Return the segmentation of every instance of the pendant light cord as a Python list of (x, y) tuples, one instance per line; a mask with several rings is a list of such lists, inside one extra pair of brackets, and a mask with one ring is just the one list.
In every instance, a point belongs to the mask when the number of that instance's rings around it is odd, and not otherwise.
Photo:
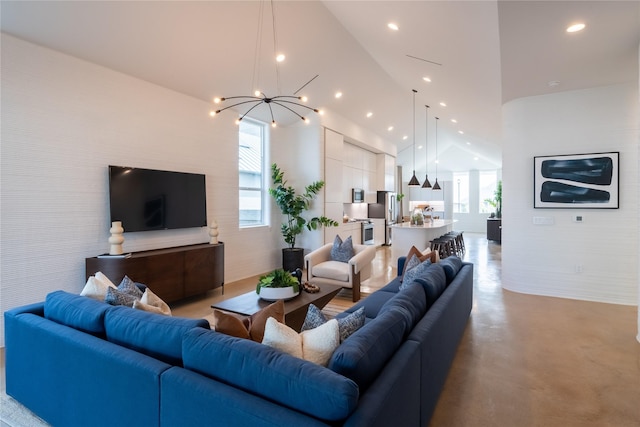
[(415, 176), (415, 162), (416, 148), (415, 139), (416, 129), (415, 122), (416, 124), (415, 117), (415, 99), (417, 91), (418, 90), (412, 89), (413, 93), (413, 171)]

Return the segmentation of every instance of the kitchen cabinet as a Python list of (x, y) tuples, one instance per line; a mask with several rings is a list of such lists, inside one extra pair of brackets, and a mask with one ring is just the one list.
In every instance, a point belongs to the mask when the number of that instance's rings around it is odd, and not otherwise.
[(382, 153), (377, 155), (377, 167), (376, 171), (377, 181), (377, 191), (389, 191), (394, 192), (396, 191), (395, 184), (395, 173), (396, 175), (395, 157)]

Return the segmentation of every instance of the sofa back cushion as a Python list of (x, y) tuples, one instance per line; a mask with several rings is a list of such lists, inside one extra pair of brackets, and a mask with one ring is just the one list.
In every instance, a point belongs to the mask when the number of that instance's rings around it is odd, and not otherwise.
[(455, 256), (450, 256), (440, 261), (440, 265), (444, 268), (444, 270), (446, 277), (446, 281), (447, 285), (450, 284), (458, 273), (462, 266), (462, 261), (459, 257)]
[(387, 310), (397, 310), (405, 316), (407, 330), (406, 335), (424, 315), (427, 310), (427, 301), (424, 289), (420, 286), (412, 285), (414, 286), (408, 286), (403, 289), (385, 303), (380, 310), (380, 314)]
[(60, 290), (47, 294), (44, 305), (44, 314), (45, 318), (87, 333), (98, 336), (104, 336), (105, 330), (104, 323), (105, 313), (109, 310), (111, 306), (91, 298), (73, 294)]
[(435, 302), (445, 289), (447, 285), (445, 270), (441, 264), (442, 260), (440, 263), (431, 265), (421, 276), (416, 279), (412, 285), (419, 284), (423, 287), (426, 297), (427, 307), (430, 307)]
[(105, 317), (105, 330), (107, 339), (117, 344), (140, 352), (173, 365), (182, 366), (182, 336), (189, 330), (196, 327), (209, 328), (209, 322), (203, 319), (190, 319), (175, 317), (170, 317), (158, 314), (137, 310), (122, 306), (117, 306), (110, 309)]
[(329, 421), (336, 421), (346, 418), (355, 408), (358, 402), (359, 394), (357, 385), (349, 379), (321, 366), (289, 355), (273, 348), (251, 341), (197, 328), (189, 331), (183, 336), (183, 349), (184, 367), (216, 380), (232, 385), (303, 413)]
[(328, 368), (355, 381), (362, 391), (366, 390), (389, 359), (395, 352), (402, 342), (407, 331), (406, 315), (397, 310), (389, 310), (379, 313), (376, 318), (368, 322), (340, 345), (333, 354), (328, 364)]

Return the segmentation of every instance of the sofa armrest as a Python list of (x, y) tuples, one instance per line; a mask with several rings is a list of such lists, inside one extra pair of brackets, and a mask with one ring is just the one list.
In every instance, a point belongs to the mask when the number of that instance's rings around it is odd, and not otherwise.
[(375, 246), (362, 245), (358, 245), (358, 247), (353, 246), (356, 253), (349, 261), (349, 264), (355, 267), (355, 273), (358, 273), (371, 263), (375, 258), (376, 252)]

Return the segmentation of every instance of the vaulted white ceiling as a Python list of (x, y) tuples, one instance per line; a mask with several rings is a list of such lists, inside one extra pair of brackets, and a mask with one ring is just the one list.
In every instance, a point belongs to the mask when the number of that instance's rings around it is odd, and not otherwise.
[[(435, 119), (438, 115), (438, 153), (442, 170), (494, 169), (501, 166), (501, 104), (515, 98), (638, 80), (638, 46), (640, 42), (640, 1), (278, 1), (274, 2), (278, 49), (288, 56), (279, 66), (279, 90), (275, 73), (270, 3), (263, 3), (265, 14), (258, 70), (259, 81), (255, 82), (268, 96), (291, 94), (317, 75), (300, 93), (309, 96), (309, 104), (341, 115), (398, 145), (398, 152), (413, 151), (413, 89), (417, 89), (415, 145), (425, 145), (425, 104), (429, 105), (428, 151), (430, 168), (435, 157)], [(1, 31), (28, 40), (209, 102), (216, 96), (251, 94), (260, 3), (255, 1), (68, 1), (1, 1)], [(581, 33), (567, 34), (564, 28), (577, 20), (588, 25)], [(424, 170), (425, 156), (423, 149), (416, 149), (416, 170)], [(234, 112), (224, 112), (210, 120), (234, 120)], [(276, 112), (276, 119), (286, 125), (294, 116)], [(386, 25), (394, 21), (400, 30), (392, 31)], [(333, 94), (340, 89), (344, 96), (337, 100)], [(257, 109), (259, 118), (271, 119)], [(548, 86), (549, 81), (559, 81), (557, 86)]]

